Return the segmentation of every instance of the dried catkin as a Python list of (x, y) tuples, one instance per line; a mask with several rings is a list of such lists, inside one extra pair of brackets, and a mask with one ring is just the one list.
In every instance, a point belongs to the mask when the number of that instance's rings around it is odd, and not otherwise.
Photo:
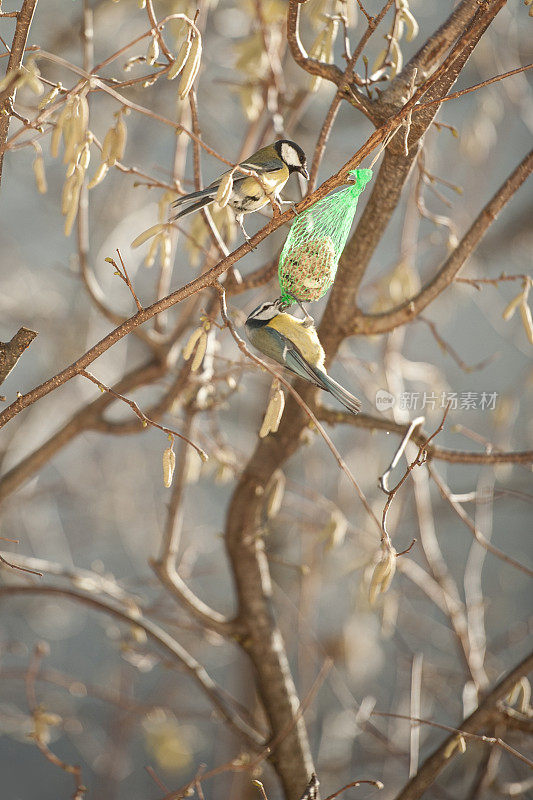
[(283, 391), (278, 387), (274, 392), (272, 399), (272, 415), (271, 430), (274, 434), (278, 431), (285, 405), (285, 396)]
[(508, 321), (513, 316), (516, 310), (521, 303), (522, 302), (523, 292), (520, 292), (516, 297), (511, 300), (504, 310), (502, 314), (503, 320)]
[(175, 468), (176, 460), (175, 454), (171, 446), (164, 450), (163, 457), (163, 469), (164, 485), (166, 488), (170, 488), (173, 478)]
[(281, 470), (276, 470), (272, 477), (266, 493), (267, 494), (265, 508), (267, 518), (271, 519), (277, 516), (281, 508), (285, 490), (286, 481), (285, 476)]
[(84, 171), (88, 168), (90, 161), (90, 148), (89, 141), (87, 141), (81, 146), (78, 157), (78, 162), (81, 167)]
[[(332, 63), (333, 59), (333, 49), (335, 40), (337, 33), (338, 25), (336, 20), (330, 20), (324, 28), (318, 35), (312, 45), (309, 53), (309, 57), (318, 61), (328, 63)], [(310, 87), (310, 92), (316, 92), (322, 81), (321, 76), (312, 76)]]
[(127, 129), (122, 114), (119, 114), (116, 124), (116, 137), (113, 148), (111, 152), (110, 157), (114, 159), (114, 163), (121, 160), (124, 154), (127, 136)]
[(402, 69), (403, 65), (403, 58), (397, 39), (391, 39), (390, 46), (390, 54), (391, 68), (390, 77), (392, 78), (396, 76)]
[(461, 734), (459, 734), (450, 740), (444, 750), (443, 755), (445, 759), (450, 758), (457, 749), (462, 753), (466, 752), (466, 742), (465, 737)]
[(63, 162), (67, 164), (74, 160), (78, 145), (85, 140), (88, 122), (88, 106), (86, 98), (76, 95), (71, 102), (67, 101), (67, 106), (68, 112), (65, 118), (62, 129), (64, 144), (64, 151)]
[(508, 696), (507, 701), (513, 707), (520, 698), (519, 710), (524, 714), (529, 714), (531, 710), (531, 685), (527, 677), (523, 676), (515, 685)]
[(178, 90), (180, 99), (183, 100), (188, 96), (199, 70), (202, 51), (201, 37), (197, 34), (194, 39), (186, 62), (182, 74)]
[(144, 231), (135, 238), (131, 243), (131, 248), (134, 249), (138, 247), (144, 243), (149, 239), (162, 231), (165, 227), (163, 223), (159, 223), (153, 226), (152, 226)]
[(21, 80), (19, 86), (25, 85), (32, 90), (35, 94), (40, 95), (44, 94), (44, 86), (41, 80), (39, 79), (40, 71), (35, 63), (34, 59), (30, 59), (27, 63), (26, 67), (22, 68)]
[(328, 549), (336, 547), (343, 544), (348, 527), (348, 522), (344, 514), (337, 508), (333, 509), (327, 524), (324, 530), (324, 534), (326, 538)]
[(197, 341), (199, 340), (203, 332), (203, 327), (198, 327), (191, 335), (188, 340), (183, 350), (183, 358), (187, 361), (191, 356)]
[(409, 42), (413, 40), (417, 35), (419, 31), (419, 27), (417, 22), (415, 18), (411, 12), (408, 8), (403, 8), (401, 12), (401, 18), (404, 22), (407, 30), (406, 39)]
[(384, 66), (385, 61), (387, 54), (387, 48), (383, 48), (385, 49), (380, 50), (374, 61), (372, 69), (372, 73), (376, 72)]
[(62, 88), (60, 83), (59, 85), (52, 88), (41, 100), (38, 105), (38, 107), (41, 111), (43, 109), (56, 98), (59, 93), (61, 88)]
[(174, 80), (182, 71), (188, 59), (192, 46), (192, 42), (190, 38), (187, 38), (183, 43), (175, 59), (167, 74), (167, 80)]
[(524, 298), (520, 305), (520, 309), (522, 320), (529, 342), (533, 345), (533, 320), (531, 310), (528, 304), (526, 299)]
[(275, 433), (278, 430), (285, 404), (285, 399), (284, 394), (278, 386), (273, 392), (270, 398), (261, 427), (259, 433), (259, 438), (264, 438), (271, 432)]
[(216, 202), (221, 209), (226, 206), (230, 198), (233, 187), (233, 173), (231, 172), (222, 177), (215, 199)]
[(372, 606), (379, 595), (385, 593), (390, 586), (396, 570), (396, 551), (390, 547), (383, 547), (381, 557), (375, 567), (370, 581), (369, 592), (369, 601)]
[(156, 36), (153, 36), (150, 41), (147, 51), (146, 57), (146, 61), (149, 65), (153, 65), (157, 59), (159, 55), (159, 44)]
[(109, 164), (107, 166), (112, 166), (110, 155), (113, 148), (116, 137), (116, 131), (113, 125), (107, 132), (105, 136), (103, 141), (102, 146), (101, 156), (102, 160)]
[(44, 194), (47, 192), (47, 185), (44, 161), (42, 153), (37, 152), (33, 164), (33, 169), (35, 177), (37, 189), (38, 189), (39, 193)]
[(88, 190), (93, 188), (103, 181), (109, 169), (108, 165), (104, 160), (99, 166), (91, 180), (88, 185)]
[(76, 218), (78, 210), (79, 197), (84, 178), (84, 170), (77, 164), (75, 170), (71, 176), (66, 180), (63, 193), (62, 204), (62, 213), (66, 215), (64, 233), (66, 237), (70, 236), (74, 222)]
[(202, 330), (191, 366), (191, 371), (194, 372), (198, 370), (202, 363), (207, 347), (207, 335), (205, 331), (206, 330)]

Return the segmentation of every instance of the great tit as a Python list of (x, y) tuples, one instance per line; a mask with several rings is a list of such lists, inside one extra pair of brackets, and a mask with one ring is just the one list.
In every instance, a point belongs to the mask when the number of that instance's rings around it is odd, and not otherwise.
[[(241, 174), (236, 169), (233, 175), (233, 185), (228, 204), (236, 213), (236, 218), (244, 234), (245, 238), (249, 239), (243, 225), (243, 215), (253, 212), (265, 206), (272, 197), (275, 202), (282, 203), (279, 193), (285, 185), (291, 173), (297, 172), (309, 179), (305, 154), (299, 145), (289, 140), (279, 140), (259, 150), (240, 164), (243, 168), (255, 171), (259, 179)], [(172, 205), (178, 207), (195, 200), (170, 219), (173, 221), (196, 211), (213, 202), (216, 196), (222, 178), (232, 170), (228, 170), (205, 189), (191, 193), (177, 199)]]
[(356, 414), (361, 409), (360, 401), (329, 376), (324, 366), (325, 354), (315, 328), (310, 319), (300, 320), (290, 314), (284, 312), (285, 303), (281, 300), (266, 302), (257, 307), (248, 317), (245, 324), (246, 333), (251, 344), (259, 351), (300, 377), (329, 392), (352, 413)]

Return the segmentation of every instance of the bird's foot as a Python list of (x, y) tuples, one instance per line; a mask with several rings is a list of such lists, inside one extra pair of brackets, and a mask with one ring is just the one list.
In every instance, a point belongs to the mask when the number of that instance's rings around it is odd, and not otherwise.
[(303, 325), (307, 328), (315, 325), (314, 318), (310, 315), (302, 302), (292, 293), (288, 292), (289, 296), (297, 303), (304, 315)]

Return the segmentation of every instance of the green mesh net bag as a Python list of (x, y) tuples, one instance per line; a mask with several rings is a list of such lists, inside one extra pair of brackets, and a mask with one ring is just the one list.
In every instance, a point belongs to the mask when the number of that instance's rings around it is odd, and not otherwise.
[(309, 302), (319, 300), (328, 290), (334, 281), (340, 256), (346, 243), (356, 210), (358, 198), (372, 176), (372, 169), (357, 169), (349, 173), (353, 182), (345, 188), (324, 198), (295, 218), (292, 225), (280, 257), (278, 272), (282, 298), (289, 306), (297, 300)]

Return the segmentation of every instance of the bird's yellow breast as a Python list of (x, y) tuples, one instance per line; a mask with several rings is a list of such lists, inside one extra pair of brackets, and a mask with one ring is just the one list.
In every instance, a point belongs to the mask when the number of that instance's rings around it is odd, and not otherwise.
[(314, 326), (306, 327), (303, 322), (289, 314), (284, 313), (280, 313), (268, 322), (268, 326), (273, 328), (293, 342), (306, 360), (312, 365), (324, 369), (325, 354)]
[(259, 174), (257, 178), (251, 176), (245, 179), (241, 184), (240, 189), (242, 194), (247, 195), (264, 195), (265, 205), (268, 201), (268, 197), (282, 190), (286, 183), (289, 177), (289, 169), (284, 165), (279, 170), (271, 171)]

